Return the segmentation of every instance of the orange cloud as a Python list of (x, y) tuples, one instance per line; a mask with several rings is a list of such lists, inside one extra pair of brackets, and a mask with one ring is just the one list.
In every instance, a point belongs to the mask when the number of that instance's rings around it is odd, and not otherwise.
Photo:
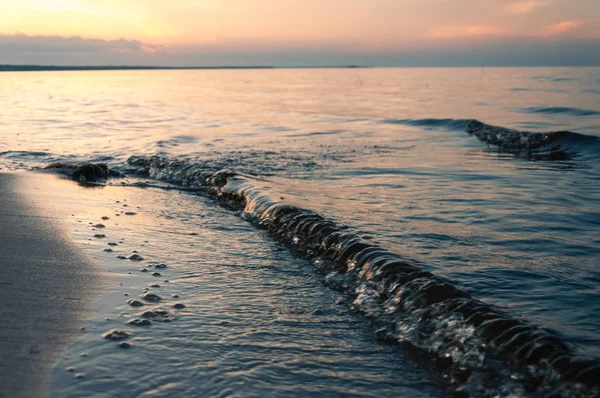
[(502, 35), (507, 33), (503, 30), (495, 26), (477, 25), (473, 25), (471, 26), (443, 26), (433, 29), (427, 36), (431, 38), (445, 38), (458, 37), (481, 36)]
[(552, 36), (561, 34), (572, 30), (583, 25), (585, 23), (581, 21), (571, 20), (563, 21), (559, 23), (549, 25), (544, 27), (542, 34), (542, 36)]
[(530, 13), (536, 9), (548, 5), (547, 1), (533, 0), (527, 1), (520, 1), (509, 4), (506, 9), (507, 12), (513, 14), (526, 14)]

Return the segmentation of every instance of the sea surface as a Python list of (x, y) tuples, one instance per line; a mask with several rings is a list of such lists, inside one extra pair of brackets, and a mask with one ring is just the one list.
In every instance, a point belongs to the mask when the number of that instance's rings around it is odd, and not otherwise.
[[(55, 163), (104, 163), (121, 174), (92, 189), (68, 182), (82, 199), (69, 232), (120, 281), (99, 303), (98, 313), (84, 337), (74, 344), (54, 375), (53, 397), (82, 396), (95, 392), (111, 396), (143, 395), (177, 396), (444, 396), (459, 392), (473, 396), (593, 396), (600, 353), (600, 95), (600, 68), (352, 68), (329, 69), (0, 72), (0, 171), (34, 171)], [(445, 298), (416, 303), (408, 298), (422, 278), (451, 290), (453, 299), (480, 300), (484, 309), (502, 313), (501, 332), (528, 324), (535, 334), (513, 334), (521, 350), (507, 349), (480, 329), (482, 324), (443, 306)], [(170, 322), (155, 322), (147, 328), (128, 325), (126, 321), (139, 310), (124, 302), (147, 288), (164, 293), (165, 285), (186, 305)], [(359, 251), (375, 247), (423, 272), (405, 283), (389, 272), (370, 278), (366, 269), (354, 273)], [(331, 231), (350, 238), (316, 242), (315, 228), (294, 229), (279, 215), (287, 212), (326, 222)], [(132, 329), (131, 350), (119, 350), (102, 338), (103, 325)], [(571, 375), (543, 355), (560, 348), (571, 364)], [(141, 270), (167, 263), (158, 288)], [(87, 367), (86, 378), (76, 379), (63, 367)], [(530, 350), (542, 341), (552, 343), (534, 356)], [(140, 263), (125, 258), (136, 250), (145, 258)], [(91, 240), (100, 221), (105, 238)]]

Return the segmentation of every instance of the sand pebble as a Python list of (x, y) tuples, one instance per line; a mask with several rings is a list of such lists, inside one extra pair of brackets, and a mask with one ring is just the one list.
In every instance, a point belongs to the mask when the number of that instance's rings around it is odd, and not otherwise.
[(110, 340), (116, 341), (125, 339), (129, 337), (129, 333), (126, 332), (121, 330), (115, 329), (111, 331), (104, 334), (103, 337)]
[(158, 309), (154, 310), (145, 311), (145, 312), (141, 314), (141, 317), (159, 322), (163, 322), (167, 323), (172, 321), (176, 318), (167, 311)]
[(160, 285), (156, 284), (154, 284), (149, 286), (152, 288), (160, 288)]
[(186, 307), (183, 303), (175, 303), (174, 305), (173, 303), (173, 308), (180, 309), (182, 309)]
[(102, 239), (106, 237), (106, 235), (104, 234), (95, 234), (93, 237), (95, 238)]
[(110, 252), (108, 253), (113, 252), (113, 249), (110, 248), (106, 248), (102, 250), (105, 252)]
[(129, 321), (127, 323), (135, 326), (147, 326), (151, 325), (151, 321), (147, 319), (140, 318), (136, 318)]
[(175, 298), (180, 298), (180, 296), (176, 294), (174, 294), (170, 297)]
[(100, 219), (105, 220), (109, 220), (109, 217), (108, 216), (104, 216)]
[(139, 272), (148, 272), (148, 269), (144, 268), (139, 270), (141, 271)]
[(122, 342), (119, 344), (119, 348), (126, 349), (130, 348), (131, 346), (131, 344), (127, 342)]
[(143, 257), (137, 254), (132, 254), (128, 259), (131, 261), (143, 261), (144, 259)]
[(70, 366), (66, 368), (66, 371), (69, 372), (74, 372), (75, 370), (76, 369), (72, 366)]
[(160, 301), (162, 298), (158, 295), (154, 293), (150, 292), (146, 292), (142, 297), (144, 299), (148, 301), (154, 301), (152, 302)]
[(131, 216), (138, 214), (135, 212), (126, 212), (123, 214)]
[(75, 378), (77, 379), (81, 379), (85, 377), (86, 376), (82, 373), (77, 373), (76, 375), (75, 373)]
[(117, 257), (116, 255), (116, 258), (121, 259), (126, 259), (128, 258), (122, 255), (118, 255)]
[(158, 272), (155, 272), (151, 274), (156, 277), (160, 277), (162, 275)]
[(105, 228), (105, 225), (104, 224), (100, 224), (101, 223), (92, 226), (95, 228), (99, 228), (97, 229)]
[(128, 302), (127, 303), (132, 306), (136, 307), (143, 306), (144, 304), (144, 303), (136, 299), (130, 299), (126, 301)]
[(165, 264), (159, 263), (161, 264), (155, 264), (154, 267), (158, 269), (163, 269), (167, 268), (167, 265)]
[(127, 293), (122, 294), (125, 296), (129, 296), (129, 294)]
[(109, 242), (108, 245), (111, 246), (118, 246), (118, 244), (114, 242)]

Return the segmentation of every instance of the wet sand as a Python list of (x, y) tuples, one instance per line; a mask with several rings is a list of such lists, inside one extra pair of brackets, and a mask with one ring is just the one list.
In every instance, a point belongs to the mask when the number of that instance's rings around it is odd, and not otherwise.
[(66, 216), (59, 200), (53, 199), (52, 178), (48, 176), (16, 174), (0, 174), (0, 397), (41, 397), (47, 395), (48, 381), (51, 370), (69, 343), (80, 335), (86, 319), (92, 310), (95, 297), (100, 293), (102, 280), (99, 265), (76, 250), (66, 237), (60, 226), (61, 220)]

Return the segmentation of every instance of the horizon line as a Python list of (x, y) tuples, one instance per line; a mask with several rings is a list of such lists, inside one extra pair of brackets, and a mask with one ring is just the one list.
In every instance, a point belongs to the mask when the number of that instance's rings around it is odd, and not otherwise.
[(230, 65), (212, 66), (162, 66), (140, 65), (56, 65), (30, 64), (0, 64), (0, 72), (75, 71), (103, 71), (144, 70), (240, 70), (293, 69), (357, 69), (380, 68), (533, 68), (543, 68), (564, 67), (587, 68), (600, 67), (600, 64), (594, 65), (562, 65), (558, 64), (554, 65), (533, 64), (527, 65), (420, 65), (389, 65), (385, 66), (367, 65), (306, 65), (286, 66), (264, 65), (254, 65), (234, 66)]

